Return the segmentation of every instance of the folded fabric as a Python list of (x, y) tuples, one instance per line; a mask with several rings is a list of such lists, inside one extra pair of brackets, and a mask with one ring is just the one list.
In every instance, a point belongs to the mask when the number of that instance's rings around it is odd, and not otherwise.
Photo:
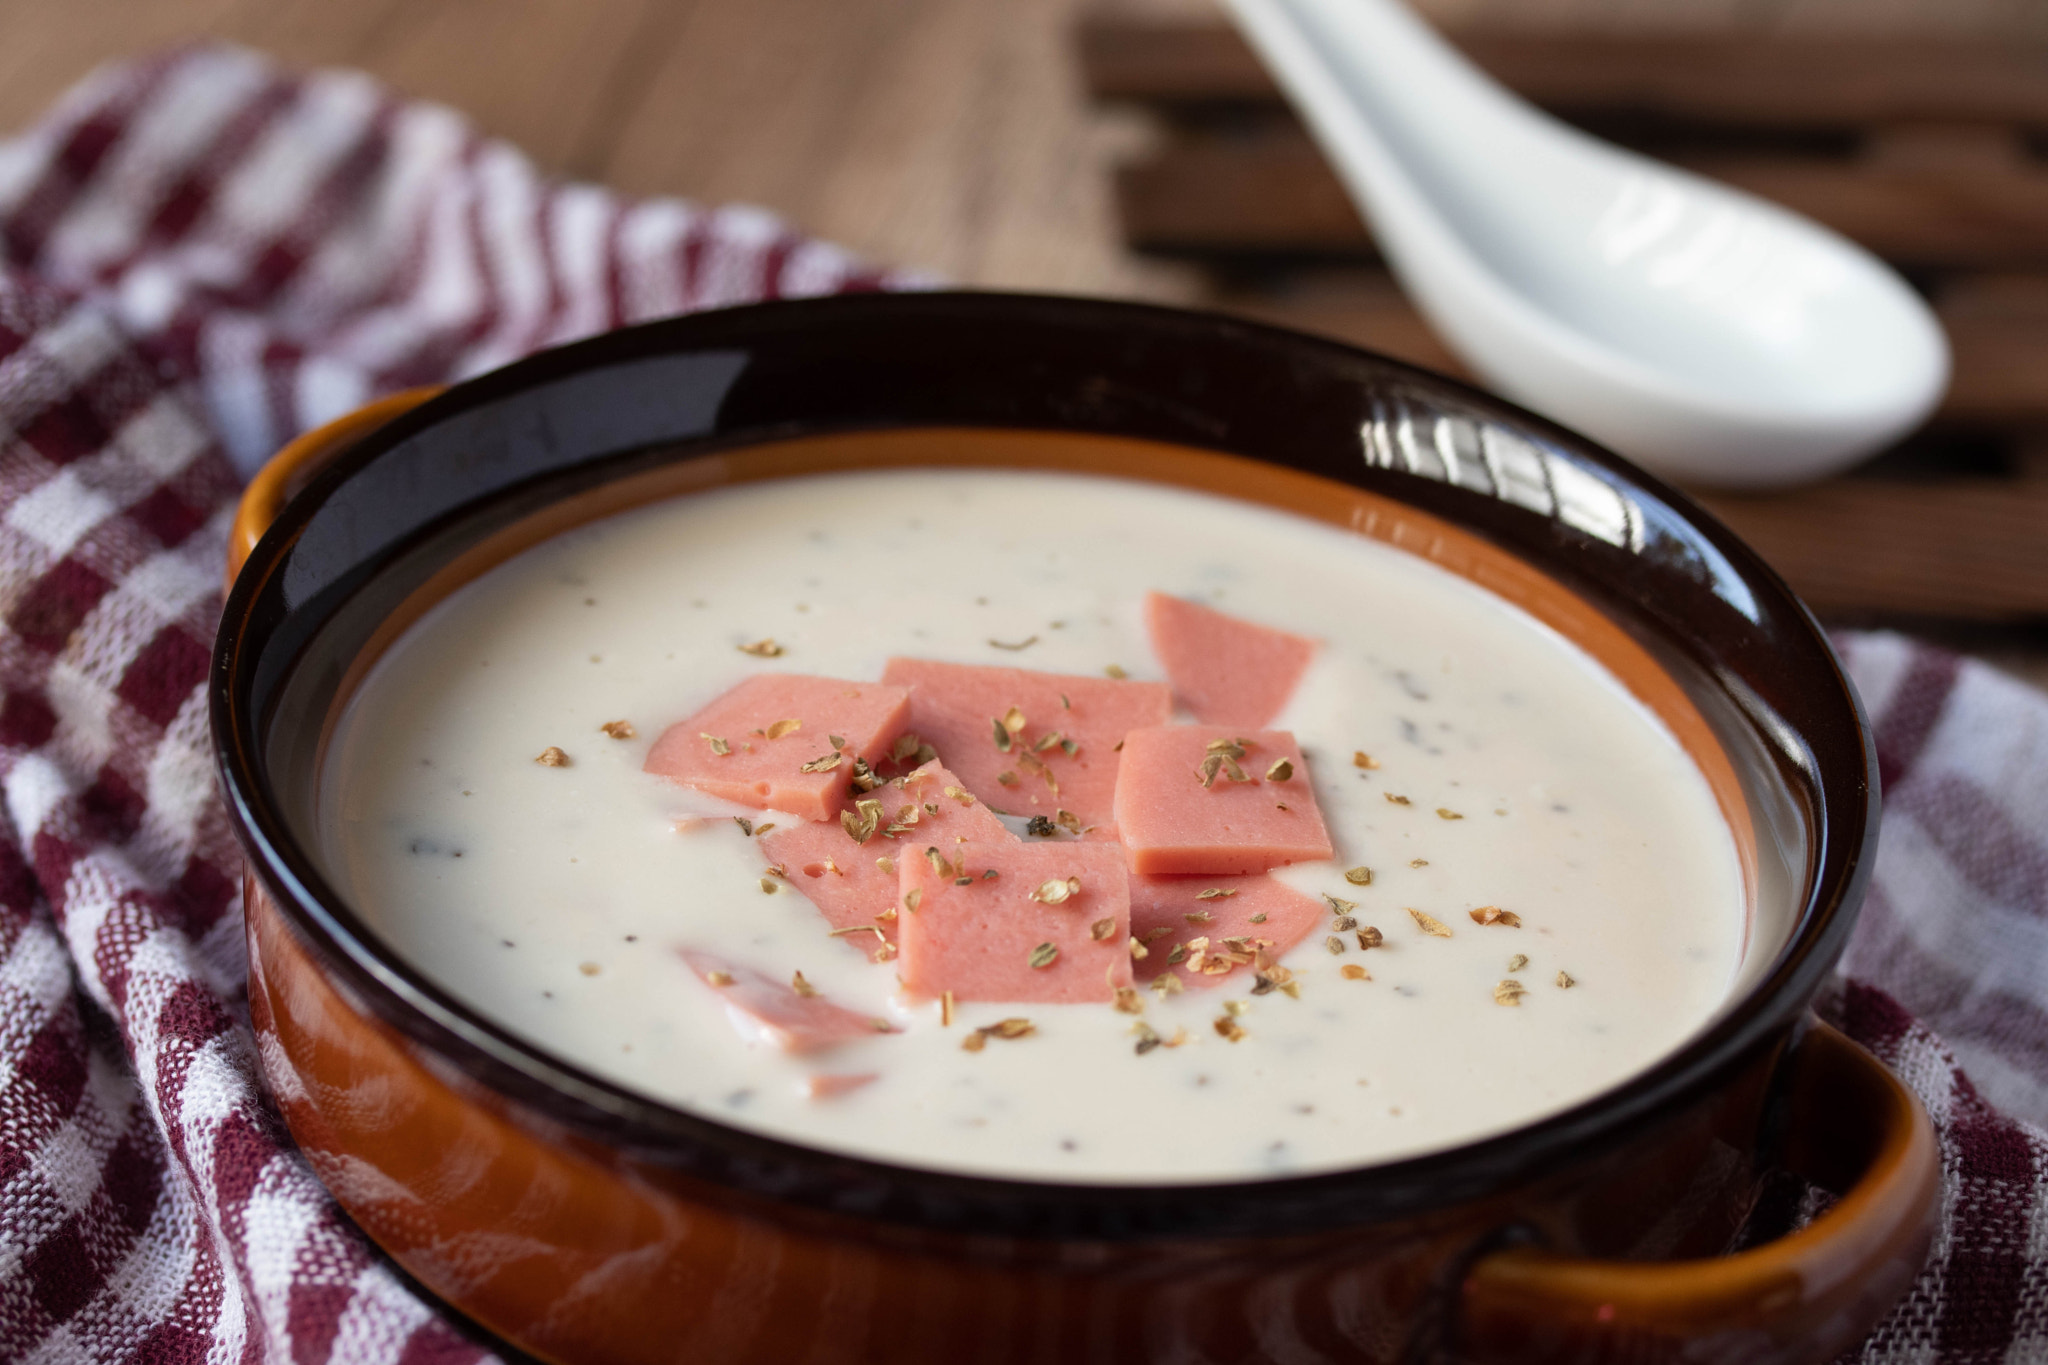
[[(211, 780), (204, 689), (226, 524), (240, 480), (292, 434), (397, 386), (461, 378), (533, 349), (627, 322), (748, 299), (904, 285), (751, 209), (707, 209), (543, 181), (525, 159), (442, 108), (398, 100), (360, 74), (291, 74), (238, 49), (203, 48), (96, 72), (0, 156), (0, 934), (0, 1359), (456, 1362), (489, 1350), (411, 1290), (334, 1206), (293, 1147), (262, 1091), (245, 1016), (238, 858)], [(1872, 706), (1888, 788), (1886, 837), (1869, 906), (1828, 1009), (1921, 1091), (1941, 1127), (1948, 1178), (1944, 1231), (1911, 1297), (1858, 1353), (1869, 1361), (2048, 1357), (2048, 1139), (2048, 980), (2048, 700), (1983, 668), (1891, 636), (1851, 636), (1841, 645)]]

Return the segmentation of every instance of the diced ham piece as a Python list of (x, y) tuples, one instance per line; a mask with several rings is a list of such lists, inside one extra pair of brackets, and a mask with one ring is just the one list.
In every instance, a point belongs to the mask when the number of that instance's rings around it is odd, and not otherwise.
[[(835, 929), (875, 924), (885, 941), (895, 942), (895, 921), (876, 918), (895, 906), (899, 892), (896, 865), (905, 856), (922, 858), (923, 848), (936, 845), (946, 850), (963, 841), (982, 843), (1016, 842), (1015, 836), (937, 760), (866, 793), (854, 793), (853, 800), (871, 799), (880, 802), (880, 817), (868, 840), (859, 844), (840, 821), (780, 824), (759, 839), (768, 862), (781, 866), (789, 883), (813, 902)], [(870, 955), (880, 941), (869, 934), (845, 937), (844, 941)]]
[[(933, 745), (966, 788), (1005, 814), (1055, 817), (1060, 810), (1068, 811), (1098, 839), (1109, 839), (1119, 762), (1117, 747), (1131, 729), (1166, 724), (1171, 714), (1171, 692), (1164, 684), (896, 658), (888, 662), (883, 681), (911, 689), (908, 728)], [(1018, 715), (1024, 721), (1005, 746), (997, 742), (996, 725)]]
[[(1150, 875), (1213, 875), (1261, 872), (1280, 864), (1331, 857), (1333, 848), (1313, 794), (1300, 750), (1289, 732), (1192, 725), (1135, 730), (1126, 736), (1115, 800), (1116, 823), (1134, 872)], [(1242, 758), (1211, 745), (1242, 745)], [(1242, 780), (1230, 775), (1234, 764)]]
[(947, 856), (952, 866), (941, 872), (923, 855), (900, 861), (899, 976), (907, 993), (932, 998), (950, 990), (958, 1001), (1041, 1002), (1106, 1002), (1133, 980), (1128, 945), (1129, 889), (1122, 851), (1112, 843), (1067, 841), (1030, 843), (1015, 841), (958, 845)]
[[(1131, 933), (1148, 951), (1134, 966), (1138, 979), (1148, 981), (1168, 970), (1177, 973), (1186, 987), (1210, 986), (1229, 980), (1241, 986), (1252, 970), (1250, 963), (1238, 959), (1254, 959), (1261, 947), (1275, 960), (1306, 938), (1330, 912), (1322, 901), (1287, 886), (1268, 875), (1191, 877), (1131, 876)], [(1180, 963), (1171, 962), (1176, 946), (1182, 949)]]
[(834, 1098), (866, 1086), (879, 1078), (879, 1073), (842, 1074), (824, 1073), (808, 1077), (804, 1083), (804, 1093), (811, 1099), (818, 1100)]
[(1154, 653), (1166, 670), (1176, 696), (1202, 723), (1256, 728), (1271, 724), (1293, 693), (1318, 647), (1317, 641), (1231, 616), (1201, 604), (1152, 591), (1145, 599), (1144, 614)]
[(791, 986), (702, 950), (682, 949), (679, 953), (695, 974), (723, 1000), (742, 1036), (761, 1037), (783, 1051), (794, 1054), (812, 1053), (854, 1040), (899, 1031), (886, 1019), (852, 1012), (817, 995), (802, 995)]
[[(669, 727), (649, 751), (644, 770), (735, 803), (785, 812), (809, 820), (835, 819), (846, 801), (854, 758), (876, 762), (904, 726), (909, 695), (903, 687), (794, 674), (766, 673), (751, 676), (685, 720)], [(845, 741), (843, 750), (834, 750), (832, 735)]]

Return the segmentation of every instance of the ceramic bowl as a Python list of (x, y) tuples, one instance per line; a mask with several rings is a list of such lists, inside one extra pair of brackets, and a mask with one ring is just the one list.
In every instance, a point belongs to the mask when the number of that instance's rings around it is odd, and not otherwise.
[[(1686, 498), (1580, 437), (1471, 389), (1355, 349), (1209, 315), (1045, 297), (926, 294), (775, 303), (654, 323), (547, 352), (436, 394), (399, 394), (294, 444), (251, 487), (242, 510), (211, 696), (221, 778), (246, 852), (251, 1011), (266, 1075), (295, 1138), (344, 1208), (418, 1282), (511, 1346), (559, 1362), (988, 1360), (993, 1361), (1825, 1360), (1873, 1324), (1917, 1270), (1929, 1240), (1938, 1170), (1928, 1119), (1894, 1077), (1807, 1012), (1848, 934), (1870, 868), (1878, 816), (1874, 755), (1856, 697), (1816, 623), (1771, 570)], [(508, 554), (567, 527), (659, 496), (820, 470), (910, 465), (980, 465), (1108, 472), (1278, 506), (1423, 555), (1519, 604), (1603, 661), (1667, 722), (1713, 782), (1745, 858), (1753, 900), (1746, 960), (1732, 1002), (1686, 1046), (1597, 1098), (1494, 1139), (1336, 1174), (1194, 1186), (1086, 1186), (937, 1174), (794, 1146), (659, 1104), (580, 1070), (482, 1017), (391, 953), (330, 884), (312, 850), (314, 776), (336, 715), (373, 660), (425, 608)], [(1767, 1164), (1804, 1170), (1843, 1197), (1786, 1239), (1723, 1255)]]

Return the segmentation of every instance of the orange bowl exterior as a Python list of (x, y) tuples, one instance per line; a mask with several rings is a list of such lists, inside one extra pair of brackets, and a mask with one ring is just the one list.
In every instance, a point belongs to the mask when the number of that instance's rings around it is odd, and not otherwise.
[[(1396, 1215), (1346, 1224), (1291, 1215), (1266, 1228), (1048, 1227), (1017, 1231), (781, 1195), (768, 1179), (707, 1179), (685, 1153), (577, 1102), (583, 1082), (497, 1084), (492, 1038), (451, 1046), (418, 1027), (374, 949), (328, 931), (292, 869), (275, 862), (265, 789), (217, 698), (227, 780), (254, 867), (246, 882), (251, 1014), (265, 1073), (294, 1136), (344, 1209), (420, 1283), (517, 1349), (559, 1362), (748, 1361), (1525, 1360), (1734, 1358), (1785, 1362), (1827, 1359), (1875, 1320), (1925, 1256), (1938, 1171), (1928, 1121), (1906, 1090), (1841, 1037), (1787, 1009), (1654, 1109), (1558, 1160), (1510, 1180), (1450, 1173), (1440, 1199), (1407, 1199)], [(1051, 433), (931, 431), (754, 440), (740, 454), (655, 464), (553, 501), (481, 537), (387, 614), (356, 657), (335, 661), (340, 695), (431, 601), (538, 538), (621, 506), (731, 480), (888, 463), (1007, 463), (1098, 469), (1247, 496), (1385, 538), (1483, 582), (1583, 644), (1659, 712), (1700, 760), (1742, 842), (1749, 837), (1743, 786), (1700, 712), (1628, 630), (1516, 554), (1399, 500), (1255, 462), (1097, 431), (1074, 443)], [(1794, 1157), (1861, 1183), (1814, 1228), (1738, 1257), (1717, 1257), (1745, 1213), (1766, 1144), (1791, 1114)], [(238, 561), (315, 469), (429, 396), (423, 391), (304, 438), (252, 491), (235, 538)], [(245, 612), (270, 583), (238, 585), (222, 635), (220, 675), (238, 676)], [(900, 1191), (944, 1179), (884, 1169), (867, 1173)], [(998, 319), (1063, 304), (996, 300), (980, 305)], [(1820, 919), (1828, 941), (1810, 951), (1830, 959), (1847, 924)], [(1491, 1170), (1513, 1167), (1514, 1136), (1492, 1144)], [(1836, 894), (1852, 903), (1863, 874), (1852, 857)], [(1109, 305), (1065, 305), (1092, 319)]]

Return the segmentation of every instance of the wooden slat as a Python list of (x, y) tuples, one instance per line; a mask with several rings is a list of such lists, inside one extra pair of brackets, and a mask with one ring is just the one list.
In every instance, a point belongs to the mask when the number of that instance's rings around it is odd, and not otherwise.
[(695, 0), (673, 38), (651, 63), (643, 95), (610, 131), (610, 149), (589, 173), (630, 193), (682, 193), (708, 202), (753, 201), (880, 262), (929, 270), (958, 283), (1132, 294), (1183, 301), (1196, 291), (1187, 271), (1132, 256), (1117, 239), (1098, 123), (1074, 90), (1063, 41), (1071, 26), (1071, 0), (1015, 5), (976, 0)]
[[(1953, 377), (1940, 414), (1946, 419), (1981, 426), (2037, 427), (2048, 424), (2048, 320), (1959, 314), (1945, 308), (1939, 310), (1953, 350)], [(2048, 521), (2042, 521), (2040, 535), (2048, 543)]]
[(2048, 613), (2048, 479), (1887, 482), (1875, 479), (1839, 479), (1814, 488), (1763, 498), (1706, 497), (1701, 500), (1770, 562), (1817, 611), (2001, 621), (2042, 620)]
[[(1933, 162), (1890, 156), (1857, 162), (1761, 157), (1695, 156), (1681, 159), (1700, 172), (1785, 205), (1843, 233), (1889, 260), (1907, 265), (1953, 268), (2048, 266), (2048, 168), (2032, 161), (1983, 159)], [(1364, 227), (1340, 183), (1304, 133), (1290, 129), (1237, 139), (1178, 138), (1118, 173), (1118, 197), (1127, 239), (1143, 249), (1264, 254), (1307, 253), (1369, 257), (1373, 252)]]
[[(1452, 28), (1446, 32), (1481, 66), (1540, 105), (1573, 110), (1624, 109), (1733, 126), (1852, 125), (1922, 119), (2004, 121), (2048, 125), (2048, 46), (2036, 41), (1745, 35), (1481, 30)], [(1098, 98), (1161, 102), (1278, 101), (1272, 81), (1234, 30), (1218, 20), (1157, 20), (1103, 8), (1084, 16), (1076, 31), (1076, 45), (1086, 86)]]
[[(1936, 305), (1953, 350), (1954, 374), (1936, 420), (1954, 427), (2048, 430), (2048, 307), (1998, 307), (1975, 290)], [(1329, 270), (1305, 273), (1289, 281), (1284, 291), (1225, 288), (1214, 300), (1217, 307), (1264, 321), (1325, 335), (1443, 372), (1463, 376), (1464, 370), (1384, 272)], [(2006, 277), (2000, 284), (2036, 304), (2048, 290), (2048, 277)], [(2048, 544), (2048, 521), (2042, 522), (2041, 537)]]
[(1459, 378), (1471, 378), (1384, 271), (1328, 270), (1296, 273), (1280, 288), (1221, 287), (1209, 302), (1217, 309), (1255, 320), (1328, 337)]
[(508, 138), (550, 170), (586, 175), (593, 169), (594, 147), (608, 140), (619, 113), (616, 97), (635, 90), (631, 74), (640, 55), (667, 39), (663, 28), (674, 6), (653, 0), (517, 0), (493, 22), (488, 11), (469, 6), (401, 4), (379, 25), (373, 51), (378, 74), (404, 92), (427, 93), (468, 113), (486, 133)]

